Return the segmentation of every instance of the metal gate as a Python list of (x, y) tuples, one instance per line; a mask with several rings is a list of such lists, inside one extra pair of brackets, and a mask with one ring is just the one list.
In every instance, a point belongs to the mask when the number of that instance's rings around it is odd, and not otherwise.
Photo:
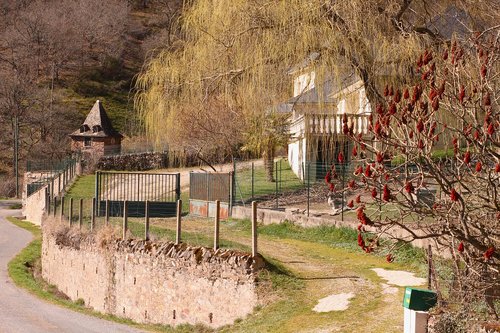
[(137, 172), (96, 172), (96, 177), (95, 196), (97, 199), (97, 215), (101, 216), (105, 215), (106, 207), (106, 202), (109, 201), (109, 216), (123, 216), (123, 207), (125, 199), (128, 203), (128, 212), (130, 217), (145, 217), (145, 202), (149, 201), (150, 212), (149, 217), (172, 217), (176, 215), (176, 201), (180, 199), (180, 174), (141, 173)]
[(190, 172), (190, 197), (189, 201), (190, 205), (190, 214), (206, 217), (211, 217), (215, 216), (215, 201), (220, 200), (220, 218), (226, 218), (230, 216), (234, 195), (234, 185), (233, 172), (225, 173), (204, 173)]

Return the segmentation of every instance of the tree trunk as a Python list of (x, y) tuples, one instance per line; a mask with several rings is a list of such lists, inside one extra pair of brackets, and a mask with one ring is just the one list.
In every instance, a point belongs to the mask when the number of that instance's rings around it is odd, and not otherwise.
[(265, 150), (264, 151), (262, 155), (262, 156), (266, 173), (266, 177), (267, 181), (271, 182), (275, 182), (274, 175), (274, 148), (269, 148)]

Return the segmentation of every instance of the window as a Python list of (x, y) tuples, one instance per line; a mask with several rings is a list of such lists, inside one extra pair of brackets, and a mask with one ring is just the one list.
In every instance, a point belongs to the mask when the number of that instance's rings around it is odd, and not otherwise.
[(101, 126), (99, 125), (94, 125), (92, 129), (94, 133), (96, 133), (102, 130)]
[(91, 145), (91, 138), (84, 138), (84, 147), (90, 147)]

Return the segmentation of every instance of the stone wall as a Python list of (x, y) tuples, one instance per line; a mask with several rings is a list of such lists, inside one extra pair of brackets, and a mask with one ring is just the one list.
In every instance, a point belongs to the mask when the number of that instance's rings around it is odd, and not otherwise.
[(93, 235), (82, 235), (74, 230), (63, 228), (58, 231), (48, 231), (44, 226), (44, 233), (42, 251), (42, 275), (48, 283), (56, 285), (59, 289), (73, 300), (83, 299), (86, 305), (98, 311), (128, 318), (140, 323), (177, 325), (201, 323), (214, 328), (233, 323), (237, 319), (250, 314), (259, 303), (256, 288), (256, 272), (264, 265), (260, 257), (255, 259), (249, 254), (226, 250), (215, 250), (199, 247), (190, 247), (185, 244), (159, 243), (134, 240), (110, 240), (106, 242), (96, 241)]
[(97, 165), (97, 169), (102, 170), (114, 170), (118, 171), (122, 170), (133, 171), (142, 171), (156, 169), (166, 168), (168, 163), (167, 164), (168, 158), (166, 153), (157, 153), (152, 152), (148, 153), (142, 153), (101, 157)]
[(25, 217), (25, 219), (31, 222), (36, 225), (41, 225), (43, 216), (45, 211), (46, 201), (46, 192), (48, 188), (48, 185), (45, 185), (36, 192), (29, 196), (23, 197), (23, 206), (22, 213)]

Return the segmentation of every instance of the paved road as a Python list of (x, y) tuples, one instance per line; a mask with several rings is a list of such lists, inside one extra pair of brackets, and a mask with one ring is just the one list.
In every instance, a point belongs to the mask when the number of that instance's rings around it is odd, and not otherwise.
[(17, 288), (8, 276), (7, 267), (8, 262), (33, 239), (31, 233), (12, 224), (5, 219), (6, 216), (12, 216), (20, 211), (7, 210), (9, 203), (5, 201), (0, 201), (0, 333), (31, 333), (94, 332), (98, 333), (111, 332), (140, 332), (127, 326), (126, 326), (82, 314), (41, 301), (23, 290)]

